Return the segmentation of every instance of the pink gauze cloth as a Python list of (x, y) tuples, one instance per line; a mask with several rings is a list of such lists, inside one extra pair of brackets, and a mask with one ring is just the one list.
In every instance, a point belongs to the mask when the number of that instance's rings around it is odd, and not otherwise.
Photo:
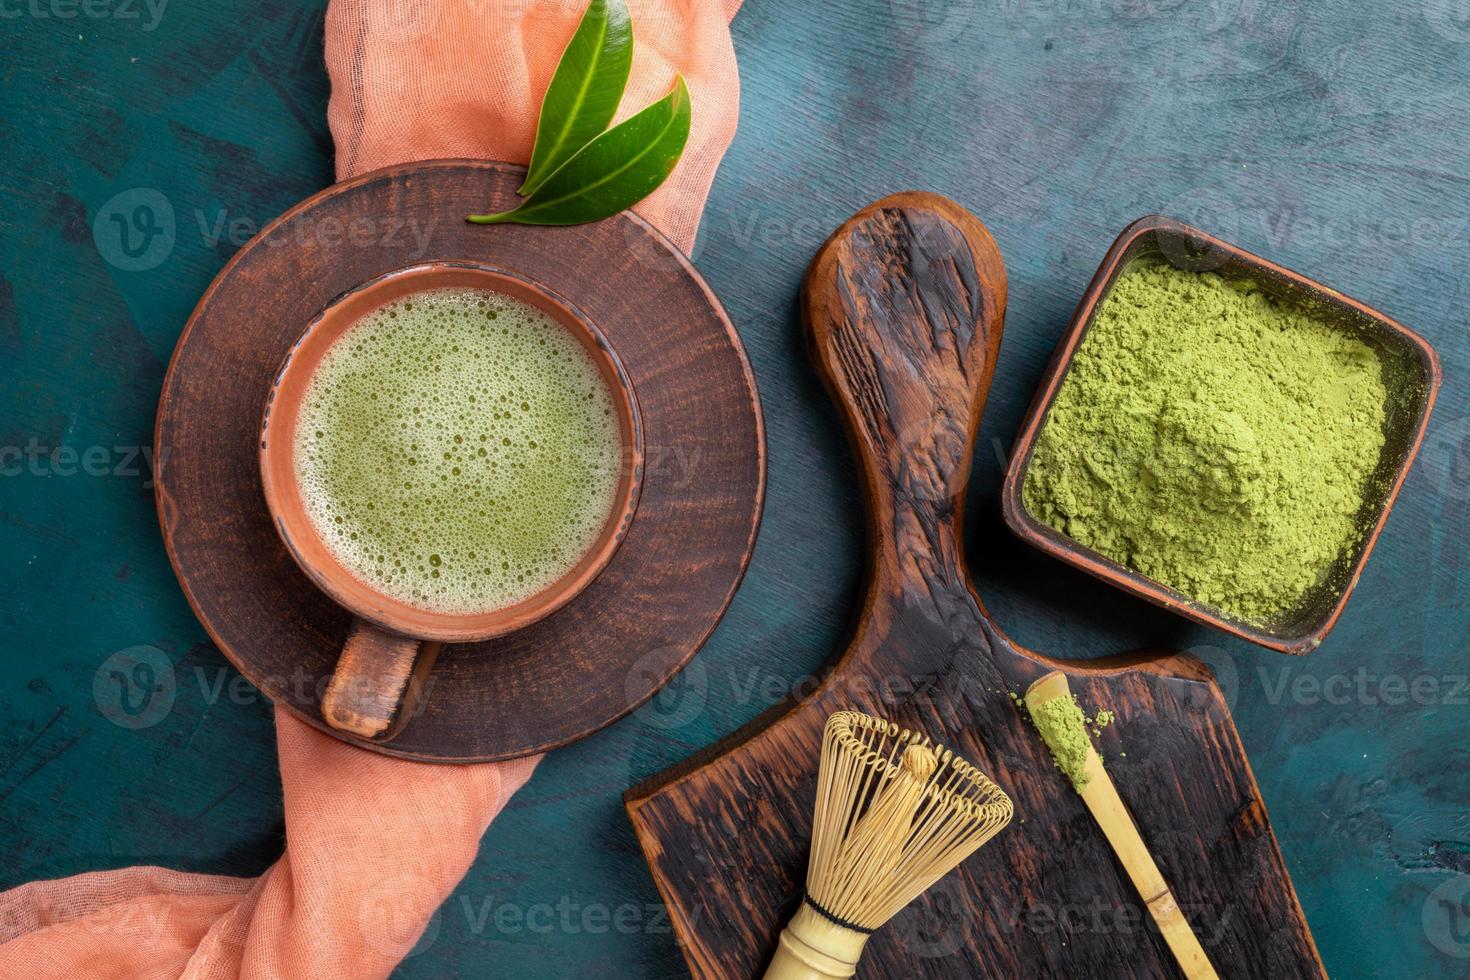
[[(480, 765), (432, 765), (392, 759), (338, 742), (278, 707), (276, 717), (287, 839), (284, 855), (258, 879), (187, 874), (156, 867), (135, 867), (30, 883), (0, 894), (0, 978), (95, 978), (325, 978), (352, 980), (388, 976), (474, 861), (483, 831), (533, 772), (539, 758)], [(523, 161), (529, 158), (540, 99), (587, 0), (332, 0), (326, 16), (326, 60), (333, 88), (328, 111), (339, 179), (396, 163), (451, 156)], [(685, 76), (692, 95), (693, 127), (688, 148), (668, 183), (635, 209), (688, 252), (716, 169), (734, 133), (738, 114), (738, 75), (728, 27), (740, 0), (629, 0), (635, 34), (635, 60), (621, 114), (626, 115), (667, 94), (677, 71)], [(466, 201), (467, 214), (483, 203)]]

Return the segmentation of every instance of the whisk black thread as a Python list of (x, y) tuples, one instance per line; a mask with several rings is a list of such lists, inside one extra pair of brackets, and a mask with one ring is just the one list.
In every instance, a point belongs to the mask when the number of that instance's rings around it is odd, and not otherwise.
[(829, 921), (843, 928), (866, 935), (871, 935), (875, 930), (858, 925), (835, 914), (826, 909), (804, 890), (803, 895), (803, 902)]

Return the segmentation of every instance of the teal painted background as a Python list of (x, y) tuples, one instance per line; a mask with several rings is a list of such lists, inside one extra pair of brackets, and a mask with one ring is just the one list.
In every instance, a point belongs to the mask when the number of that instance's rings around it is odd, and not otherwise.
[[(980, 590), (1003, 625), (1027, 646), (1079, 658), (1150, 646), (1195, 649), (1221, 676), (1326, 965), (1335, 976), (1470, 976), (1470, 751), (1467, 747), (1470, 471), (1470, 350), (1464, 314), (1470, 281), (1470, 7), (1453, 0), (1366, 5), (1355, 0), (865, 0), (822, 3), (751, 0), (733, 25), (744, 85), (741, 127), (716, 184), (695, 258), (743, 333), (761, 386), (770, 444), (769, 499), (752, 569), (721, 630), (664, 696), (600, 735), (551, 756), (486, 836), (479, 861), (400, 972), (401, 977), (683, 976), (683, 967), (619, 801), (620, 791), (740, 725), (809, 674), (839, 645), (859, 588), (861, 519), (850, 458), (800, 346), (794, 297), (805, 263), (828, 230), (870, 199), (912, 186), (948, 193), (985, 219), (1006, 254), (1012, 284), (1007, 334), (974, 468), (968, 542)], [(161, 549), (146, 458), (165, 362), (191, 307), (215, 273), (254, 229), (332, 179), (319, 2), (97, 3), (84, 10), (64, 0), (2, 0), (0, 89), (0, 715), (0, 885), (144, 861), (231, 874), (258, 874), (279, 852), (282, 828), (270, 708), (226, 666), (188, 610)], [(1149, 211), (1172, 212), (1380, 307), (1428, 336), (1441, 350), (1447, 379), (1428, 443), (1342, 624), (1316, 654), (1302, 661), (1247, 647), (1121, 596), (1018, 545), (1002, 527), (996, 498), (1004, 456), (1052, 346), (1113, 235)], [(170, 709), (127, 729), (104, 718), (112, 653), (153, 646), (171, 663), (177, 689)], [(111, 217), (165, 200), (173, 235), (122, 241)]]

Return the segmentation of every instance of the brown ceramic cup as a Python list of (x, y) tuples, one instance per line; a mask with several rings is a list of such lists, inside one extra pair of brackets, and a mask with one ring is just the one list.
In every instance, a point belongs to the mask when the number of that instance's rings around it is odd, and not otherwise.
[[(597, 327), (571, 305), (548, 290), (510, 272), (467, 263), (433, 262), (394, 271), (364, 284), (337, 298), (308, 325), (276, 376), (265, 405), (260, 446), (261, 474), (266, 502), (279, 535), (296, 562), (318, 587), (356, 617), (321, 704), (324, 718), (332, 727), (365, 739), (391, 739), (424, 692), (424, 680), (441, 644), (480, 641), (507, 634), (547, 617), (573, 599), (608, 565), (634, 516), (641, 486), (643, 449), (640, 419), (631, 383), (619, 359)], [(488, 289), (528, 303), (549, 314), (583, 345), (597, 365), (613, 397), (622, 435), (622, 469), (613, 505), (599, 537), (576, 564), (556, 582), (525, 600), (492, 611), (463, 614), (429, 611), (383, 593), (356, 576), (335, 557), (312, 525), (298, 482), (295, 461), (295, 432), (304, 395), (318, 366), (333, 343), (366, 314), (405, 295), (446, 287)]]

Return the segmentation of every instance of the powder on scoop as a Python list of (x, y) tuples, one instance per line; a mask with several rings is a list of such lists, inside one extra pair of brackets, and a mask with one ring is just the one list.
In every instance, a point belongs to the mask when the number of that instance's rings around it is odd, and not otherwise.
[(1145, 260), (1120, 274), (1101, 303), (1046, 418), (1022, 489), (1029, 513), (1074, 540), (1153, 579), (1245, 621), (1268, 625), (1296, 607), (1361, 536), (1360, 511), (1384, 442), (1386, 395), (1379, 358), (1361, 339), (1248, 285)]
[(1086, 729), (1087, 718), (1071, 694), (1065, 694), (1035, 705), (1030, 712), (1031, 718), (1049, 749), (1057, 766), (1068, 778), (1079, 794), (1090, 781), (1085, 766), (1091, 742)]

